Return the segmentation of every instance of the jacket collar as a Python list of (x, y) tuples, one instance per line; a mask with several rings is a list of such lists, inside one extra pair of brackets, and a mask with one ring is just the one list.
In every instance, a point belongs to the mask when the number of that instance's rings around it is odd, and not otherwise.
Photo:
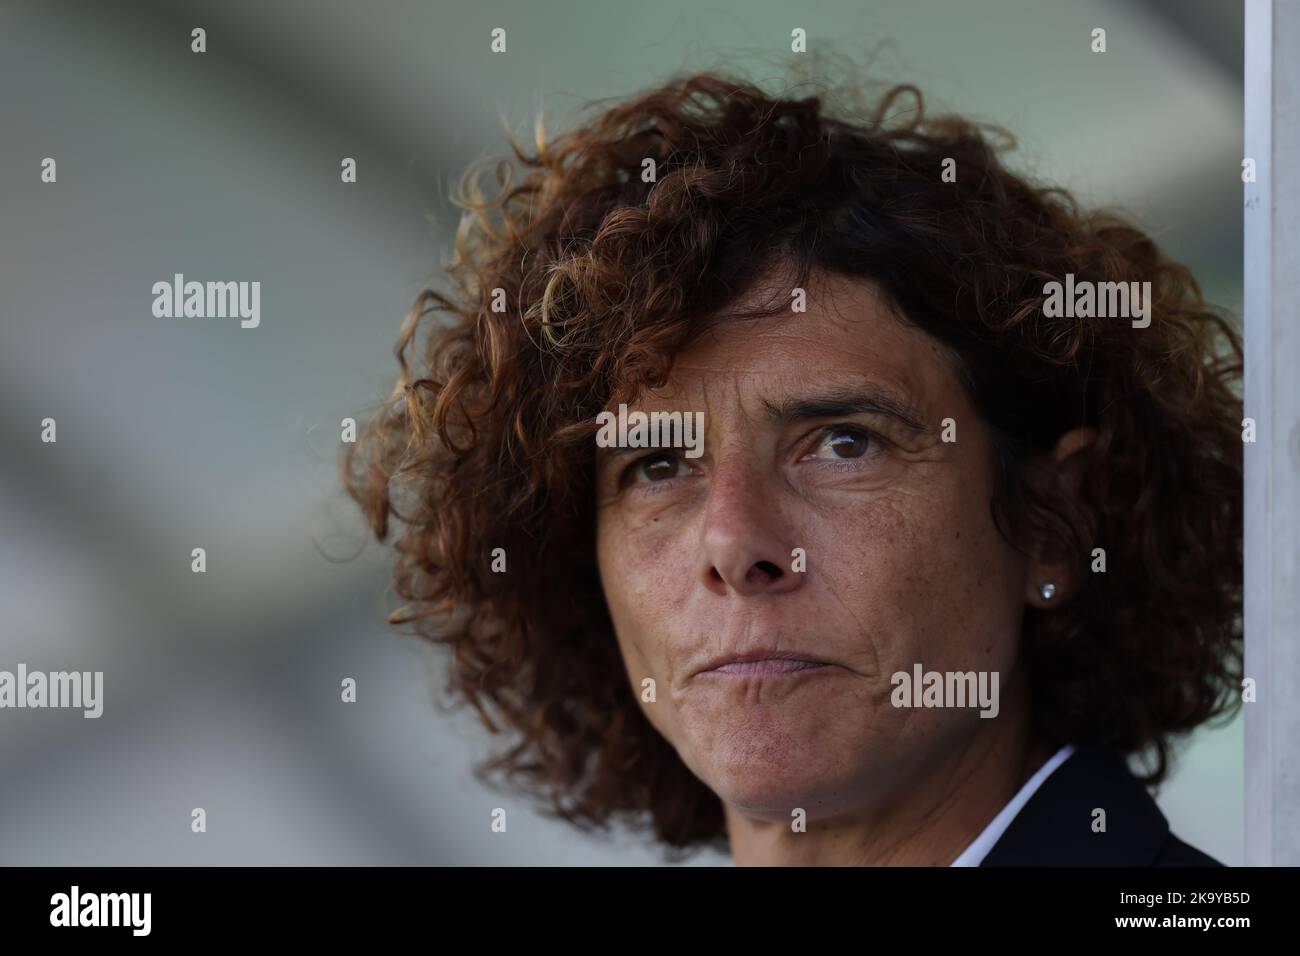
[[(1129, 770), (1122, 757), (1107, 749), (1081, 746), (1042, 783), (979, 865), (984, 866), (1090, 866), (1149, 867), (1169, 835), (1169, 824), (1143, 784)], [(1104, 811), (1105, 832), (1093, 829), (1100, 826), (1098, 810)]]

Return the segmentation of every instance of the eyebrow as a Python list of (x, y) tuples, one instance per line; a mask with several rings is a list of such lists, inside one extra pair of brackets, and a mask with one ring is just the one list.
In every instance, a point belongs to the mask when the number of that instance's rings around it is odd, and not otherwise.
[(787, 398), (775, 404), (764, 399), (763, 404), (772, 422), (783, 426), (803, 421), (868, 413), (883, 415), (894, 419), (913, 433), (920, 434), (926, 431), (920, 412), (910, 404), (885, 392), (870, 388), (856, 388), (823, 393), (818, 395), (798, 398)]

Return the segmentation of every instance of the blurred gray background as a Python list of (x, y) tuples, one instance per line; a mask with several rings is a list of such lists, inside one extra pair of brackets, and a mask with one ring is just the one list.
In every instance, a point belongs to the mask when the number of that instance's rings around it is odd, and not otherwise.
[[(585, 838), (474, 782), (468, 768), (491, 742), (468, 713), (452, 720), (432, 708), (439, 657), (387, 627), (389, 555), (364, 534), (337, 482), (338, 421), (368, 415), (388, 393), (396, 368), (391, 349), (409, 304), (446, 259), (458, 215), (446, 197), (467, 162), (504, 149), (498, 116), (523, 134), (543, 107), (554, 130), (590, 99), (628, 94), (685, 67), (727, 67), (764, 81), (790, 60), (790, 29), (806, 28), (811, 51), (870, 58), (874, 78), (918, 83), (930, 104), (1005, 125), (1019, 137), (1018, 168), (1128, 212), (1196, 272), (1210, 301), (1241, 314), (1241, 5), (1233, 2), (1012, 2), (699, 0), (418, 3), (413, 0), (249, 0), (94, 3), (7, 0), (0, 12), (0, 669), (105, 671), (104, 717), (85, 721), (79, 711), (0, 711), (0, 864), (656, 864), (661, 855), (625, 834)], [(1178, 835), (1232, 865), (1242, 861), (1241, 720), (1196, 734), (1159, 800)], [(261, 280), (261, 328), (241, 330), (237, 319), (154, 319), (150, 286), (178, 272), (197, 280)], [(358, 159), (358, 183), (339, 183), (341, 157)], [(489, 54), (489, 31), (507, 28), (508, 53)], [(357, 678), (358, 703), (339, 703), (340, 680)], [(491, 808), (507, 808), (507, 834), (489, 831)], [(1089, 53), (1089, 31), (1106, 28), (1108, 52)], [(206, 808), (208, 833), (190, 833), (191, 808)], [(58, 420), (58, 444), (40, 442), (42, 418)], [(207, 29), (207, 54), (190, 53), (192, 27)], [(207, 548), (208, 573), (192, 574), (190, 550)], [(39, 181), (45, 156), (58, 160), (58, 184)]]

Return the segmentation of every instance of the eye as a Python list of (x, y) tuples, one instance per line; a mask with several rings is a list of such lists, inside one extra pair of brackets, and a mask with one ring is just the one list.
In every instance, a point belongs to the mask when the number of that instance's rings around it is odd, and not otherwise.
[(652, 483), (678, 477), (681, 463), (675, 454), (664, 452), (657, 452), (642, 457), (629, 464), (621, 476), (621, 483)]
[(859, 426), (835, 425), (821, 431), (822, 440), (811, 457), (845, 460), (859, 459), (870, 455), (879, 443), (876, 435), (869, 430)]

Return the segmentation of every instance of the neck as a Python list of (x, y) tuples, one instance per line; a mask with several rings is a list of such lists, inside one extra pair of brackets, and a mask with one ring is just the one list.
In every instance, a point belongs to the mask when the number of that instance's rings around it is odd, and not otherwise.
[(998, 719), (978, 720), (975, 729), (952, 748), (940, 754), (874, 802), (832, 819), (807, 820), (806, 832), (793, 832), (789, 823), (751, 817), (724, 803), (724, 812), (732, 855), (737, 866), (947, 866), (965, 849), (1043, 763), (1050, 758), (1052, 747), (1029, 731), (1027, 697), (1019, 681)]

